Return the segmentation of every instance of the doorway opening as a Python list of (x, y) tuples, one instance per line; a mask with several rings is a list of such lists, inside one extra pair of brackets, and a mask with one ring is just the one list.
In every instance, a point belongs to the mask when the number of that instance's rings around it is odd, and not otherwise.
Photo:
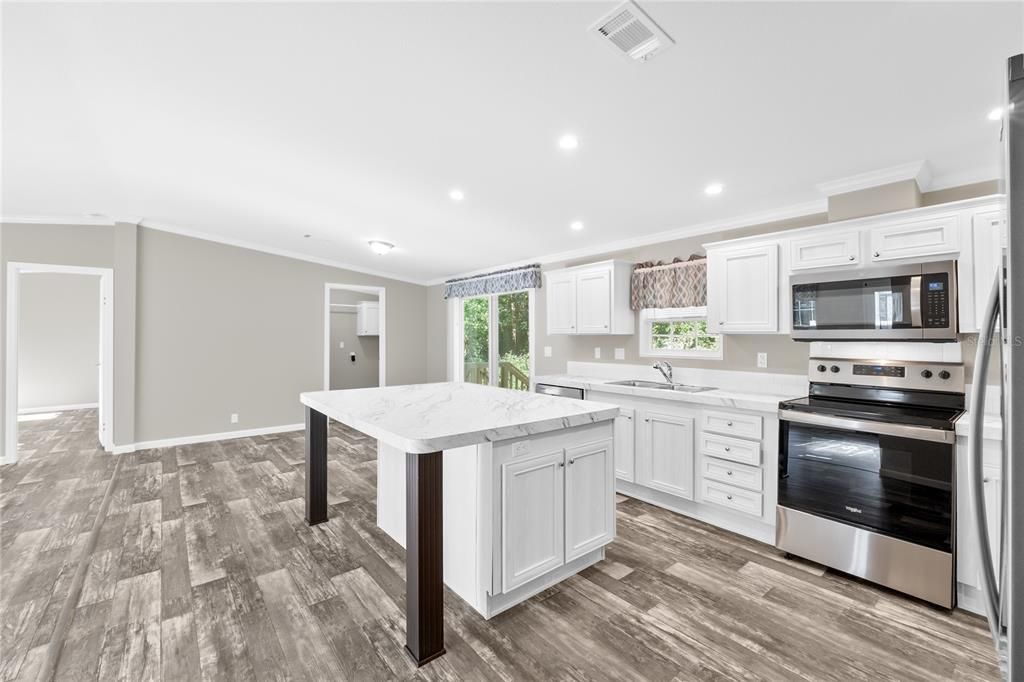
[[(99, 449), (111, 451), (113, 447), (113, 269), (11, 262), (7, 270), (4, 440), (3, 463), (13, 463), (19, 460), (19, 435), (52, 439), (66, 432), (93, 432)], [(41, 444), (23, 439), (24, 449), (37, 450)]]
[(385, 287), (327, 283), (325, 287), (324, 304), (324, 390), (334, 390), (383, 386), (386, 384), (386, 362)]

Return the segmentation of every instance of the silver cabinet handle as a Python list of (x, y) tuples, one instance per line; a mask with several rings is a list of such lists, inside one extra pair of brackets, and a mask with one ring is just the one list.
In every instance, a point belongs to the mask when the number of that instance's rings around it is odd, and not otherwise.
[(560, 468), (564, 468), (565, 465), (564, 462), (559, 462), (559, 466)]
[(731, 495), (727, 495), (727, 499), (730, 500), (734, 499), (733, 498), (733, 496)]
[(856, 256), (852, 255), (849, 256), (849, 261), (854, 261), (856, 260)]
[(877, 258), (880, 257), (880, 252), (877, 251), (873, 253), (873, 257)]
[(730, 427), (733, 426), (733, 422), (732, 421), (728, 421), (726, 425)]
[(731, 451), (731, 447), (729, 446), (725, 446), (724, 449), (725, 452), (729, 452)]
[(647, 424), (648, 422), (649, 424), (650, 420), (649, 418), (645, 418), (644, 420)]
[(728, 476), (733, 476), (733, 471), (730, 470), (726, 472)]
[(575, 458), (571, 458), (569, 461), (569, 464), (572, 465), (576, 461)]

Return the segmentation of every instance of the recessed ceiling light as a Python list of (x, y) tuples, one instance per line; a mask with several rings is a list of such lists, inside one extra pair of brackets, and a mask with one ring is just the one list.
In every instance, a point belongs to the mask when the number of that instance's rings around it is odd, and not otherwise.
[(577, 220), (570, 223), (570, 228), (575, 231), (580, 231), (584, 229), (584, 225), (582, 221)]
[(711, 183), (705, 187), (704, 192), (708, 195), (717, 195), (722, 193), (724, 189), (724, 185), (720, 183)]
[(371, 250), (378, 255), (384, 255), (390, 252), (394, 248), (394, 244), (380, 240), (370, 240), (368, 244)]
[(579, 147), (579, 141), (576, 135), (572, 134), (563, 134), (558, 140), (558, 146), (564, 150), (573, 150)]
[(989, 112), (987, 118), (992, 121), (997, 121), (1002, 119), (1003, 113), (1003, 107), (997, 107)]
[(464, 193), (461, 189), (455, 188), (449, 192), (450, 198), (454, 201), (458, 202), (462, 201), (465, 197)]

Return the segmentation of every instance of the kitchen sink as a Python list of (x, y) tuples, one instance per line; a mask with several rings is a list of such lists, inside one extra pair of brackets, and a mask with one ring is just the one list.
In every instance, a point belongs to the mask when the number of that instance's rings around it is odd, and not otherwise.
[(715, 390), (714, 387), (692, 385), (638, 380), (622, 380), (620, 381), (607, 382), (611, 385), (669, 390), (693, 393)]
[(672, 390), (674, 385), (669, 383), (637, 380), (608, 381), (609, 385), (616, 385), (632, 387), (650, 388)]

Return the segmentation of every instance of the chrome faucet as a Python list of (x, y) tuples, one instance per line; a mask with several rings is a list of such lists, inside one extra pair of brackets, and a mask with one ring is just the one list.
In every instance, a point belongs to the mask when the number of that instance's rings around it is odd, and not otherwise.
[(668, 383), (673, 383), (673, 369), (670, 363), (662, 360), (654, 363), (653, 367), (659, 371)]

